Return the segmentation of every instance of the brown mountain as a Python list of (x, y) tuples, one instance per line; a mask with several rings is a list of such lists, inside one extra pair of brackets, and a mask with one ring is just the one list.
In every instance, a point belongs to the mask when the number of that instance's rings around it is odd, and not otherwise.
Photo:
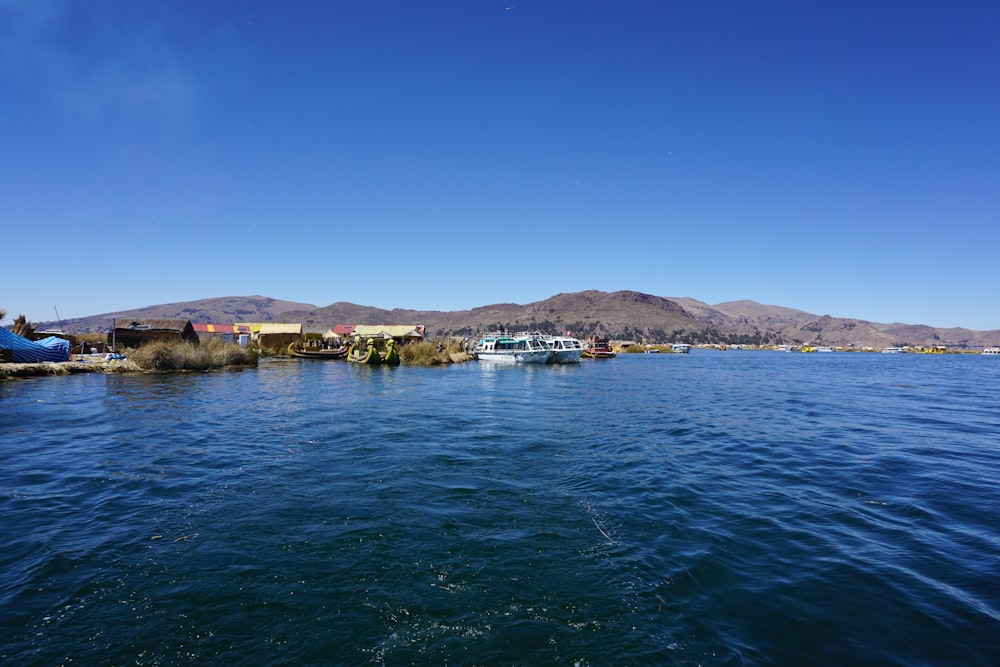
[(315, 305), (275, 299), (256, 295), (211, 298), (193, 301), (148, 306), (143, 308), (65, 320), (61, 322), (46, 322), (36, 325), (37, 330), (61, 328), (68, 333), (98, 332), (111, 330), (112, 320), (137, 319), (183, 319), (198, 323), (219, 323), (284, 321), (277, 318), (280, 314), (291, 310), (314, 309)]
[(754, 336), (757, 332), (768, 333), (773, 337), (790, 344), (812, 344), (858, 348), (915, 345), (931, 346), (938, 345), (957, 348), (992, 346), (1000, 343), (1000, 331), (979, 331), (961, 328), (937, 328), (928, 326), (897, 323), (886, 324), (851, 318), (835, 318), (828, 315), (821, 316), (790, 308), (766, 305), (747, 300), (728, 302), (712, 306), (690, 298), (673, 298), (677, 303), (707, 326), (742, 336)]
[[(306, 331), (322, 332), (336, 324), (365, 323), (402, 324), (423, 324), (429, 336), (472, 336), (501, 327), (511, 330), (532, 329), (554, 334), (568, 330), (581, 339), (600, 332), (616, 339), (698, 343), (702, 342), (820, 344), (833, 346), (878, 347), (901, 345), (944, 345), (955, 348), (1000, 345), (1000, 331), (976, 331), (960, 328), (941, 329), (922, 325), (876, 323), (858, 319), (821, 316), (794, 309), (743, 300), (712, 305), (687, 297), (660, 297), (632, 291), (606, 292), (592, 290), (573, 293), (561, 293), (542, 301), (526, 304), (496, 304), (460, 311), (385, 310), (341, 301), (324, 307), (257, 296), (217, 298), (155, 306), (64, 321), (63, 326), (67, 332), (108, 331), (111, 318), (121, 319), (182, 318), (204, 323), (256, 322), (269, 321), (302, 322)], [(39, 329), (58, 326), (58, 322), (39, 323)]]
[(496, 304), (460, 311), (383, 310), (339, 302), (323, 308), (283, 313), (285, 319), (302, 322), (308, 331), (323, 331), (337, 323), (411, 323), (424, 325), (429, 336), (474, 336), (481, 332), (501, 327), (510, 330), (537, 330), (547, 333), (561, 333), (568, 330), (575, 336), (583, 338), (599, 332), (617, 338), (665, 340), (675, 331), (702, 331), (705, 327), (672, 300), (631, 291), (614, 292), (586, 291), (556, 295), (543, 301), (526, 304)]

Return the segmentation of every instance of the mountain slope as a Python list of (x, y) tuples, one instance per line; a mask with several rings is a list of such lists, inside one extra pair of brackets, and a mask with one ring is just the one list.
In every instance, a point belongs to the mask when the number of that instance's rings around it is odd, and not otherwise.
[(49, 322), (39, 323), (36, 328), (40, 330), (61, 328), (68, 333), (75, 333), (108, 331), (112, 325), (112, 319), (184, 319), (199, 323), (274, 322), (280, 313), (295, 309), (313, 309), (314, 305), (255, 295), (210, 298), (193, 301), (148, 306), (143, 308), (65, 320), (61, 322)]
[(618, 338), (649, 339), (664, 340), (673, 331), (701, 331), (705, 327), (672, 300), (631, 291), (608, 293), (597, 291), (559, 294), (543, 301), (526, 304), (495, 304), (462, 311), (422, 311), (398, 309), (382, 310), (341, 302), (322, 308), (305, 311), (293, 311), (281, 314), (285, 319), (302, 322), (308, 331), (325, 330), (335, 324), (364, 322), (385, 324), (402, 323), (424, 324), (429, 336), (474, 336), (483, 331), (504, 328), (511, 330), (537, 330), (547, 333), (560, 333), (569, 329), (577, 337), (586, 337), (600, 332)]
[(821, 316), (790, 308), (763, 304), (749, 300), (733, 301), (712, 306), (689, 298), (673, 299), (707, 326), (730, 331), (740, 335), (752, 335), (756, 332), (766, 332), (784, 342), (798, 344), (817, 344), (860, 348), (905, 345), (921, 345), (926, 346), (943, 345), (956, 348), (996, 345), (1000, 338), (1000, 331), (977, 331), (961, 328), (936, 328), (924, 325), (878, 323), (852, 318), (837, 318), (826, 315)]
[[(387, 310), (340, 301), (325, 307), (258, 296), (213, 298), (155, 306), (64, 321), (62, 325), (68, 333), (109, 331), (112, 319), (184, 319), (204, 323), (261, 322), (273, 321), (302, 322), (306, 331), (321, 332), (339, 323), (423, 324), (429, 337), (470, 336), (501, 327), (511, 330), (539, 330), (550, 334), (568, 331), (582, 339), (599, 332), (613, 338), (654, 342), (704, 342), (818, 344), (859, 348), (904, 345), (944, 345), (955, 348), (1000, 345), (1000, 331), (977, 331), (961, 328), (940, 329), (923, 325), (877, 323), (858, 319), (821, 316), (799, 310), (744, 300), (711, 305), (689, 297), (661, 297), (633, 291), (605, 292), (592, 290), (560, 294), (529, 304), (501, 303), (458, 311)], [(59, 322), (39, 323), (38, 329), (59, 327)]]

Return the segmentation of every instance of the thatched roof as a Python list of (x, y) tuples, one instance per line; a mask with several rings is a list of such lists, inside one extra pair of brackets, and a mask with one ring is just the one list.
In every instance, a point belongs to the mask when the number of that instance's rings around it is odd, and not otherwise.
[(258, 333), (261, 335), (280, 334), (292, 334), (301, 335), (302, 331), (302, 323), (262, 323)]
[(404, 338), (423, 338), (423, 327), (419, 325), (359, 325), (354, 326), (353, 335), (364, 337), (381, 337)]
[(191, 321), (183, 319), (130, 319), (126, 318), (117, 321), (115, 325), (116, 329), (153, 330), (164, 330), (183, 331), (189, 328), (193, 329)]
[(133, 319), (125, 318), (117, 321), (113, 333), (109, 334), (109, 341), (116, 345), (136, 347), (152, 340), (178, 338), (197, 344), (200, 340), (190, 320), (178, 319)]

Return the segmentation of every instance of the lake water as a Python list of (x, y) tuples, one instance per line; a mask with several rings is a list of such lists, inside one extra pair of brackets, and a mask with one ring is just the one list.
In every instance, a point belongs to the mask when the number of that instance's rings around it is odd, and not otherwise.
[(968, 355), (816, 354), (697, 350), (688, 355), (626, 355), (561, 367), (469, 363), (443, 368), (377, 368), (308, 360), (264, 361), (258, 369), (202, 374), (86, 375), (0, 383), (0, 663), (8, 665), (106, 664), (605, 665), (1000, 665), (1000, 359)]

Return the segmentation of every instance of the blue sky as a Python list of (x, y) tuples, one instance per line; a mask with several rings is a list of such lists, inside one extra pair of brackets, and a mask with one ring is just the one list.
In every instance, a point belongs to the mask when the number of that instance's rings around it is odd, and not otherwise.
[(69, 318), (217, 296), (257, 294), (324, 306), (340, 300), (385, 308), (459, 310), (499, 302), (530, 303), (564, 291), (629, 289), (661, 296), (688, 296), (710, 303), (747, 299), (841, 317), (1000, 330), (1000, 121), (1000, 4), (993, 2), (822, 2), (514, 0), (254, 2), (0, 0), (0, 242), (7, 279), (0, 308), (35, 322)]

